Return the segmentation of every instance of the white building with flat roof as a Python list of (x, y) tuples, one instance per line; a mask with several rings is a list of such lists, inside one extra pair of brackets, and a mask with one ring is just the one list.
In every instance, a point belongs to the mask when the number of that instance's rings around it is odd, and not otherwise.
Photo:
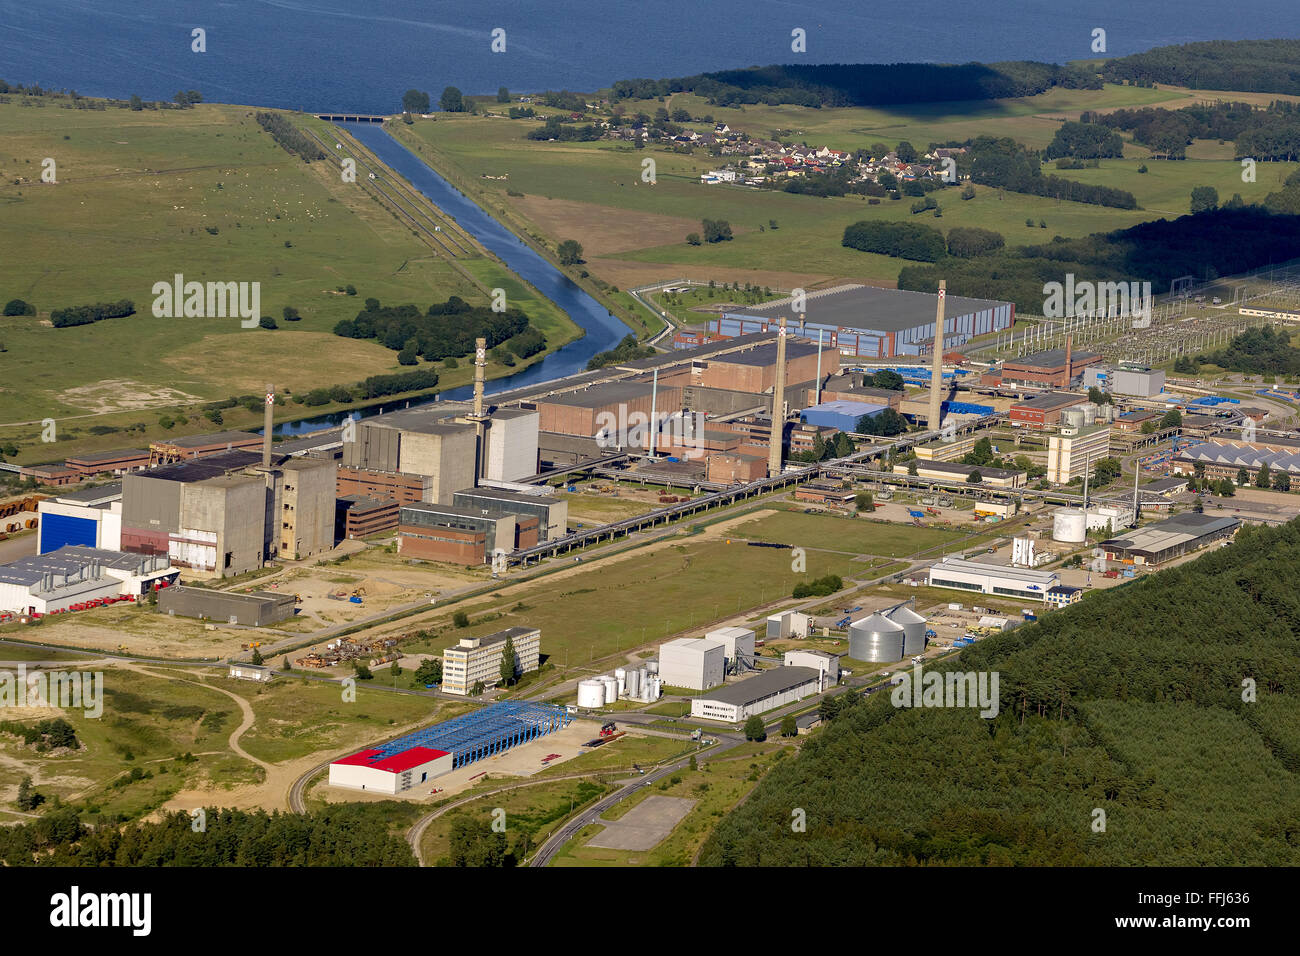
[(698, 690), (707, 690), (724, 682), (726, 647), (722, 642), (705, 639), (682, 638), (660, 645), (659, 674), (663, 685)]
[(1048, 442), (1047, 471), (1046, 477), (1049, 482), (1067, 485), (1074, 477), (1082, 477), (1087, 471), (1095, 472), (1095, 465), (1109, 455), (1111, 429), (1109, 425), (1094, 425), (1077, 428), (1063, 427), (1059, 434), (1050, 436)]
[(453, 769), (453, 755), (449, 752), (417, 746), (392, 754), (379, 749), (366, 749), (332, 762), (329, 769), (329, 785), (393, 795), (409, 790)]
[(446, 648), (443, 657), (443, 677), (442, 690), (448, 693), (469, 695), (476, 684), (481, 682), (486, 690), (500, 683), (502, 657), (507, 637), (512, 640), (515, 657), (515, 671), (517, 675), (537, 670), (540, 662), (540, 629), (515, 626), (483, 637), (462, 638), (457, 646)]
[(783, 666), (791, 666), (812, 668), (823, 674), (827, 686), (832, 686), (838, 684), (840, 671), (840, 655), (818, 650), (807, 650), (797, 649), (784, 652), (783, 661)]
[(729, 666), (740, 656), (753, 658), (755, 651), (755, 632), (751, 629), (733, 626), (718, 629), (708, 632), (704, 639), (723, 644), (725, 664)]
[(1048, 589), (1060, 583), (1058, 574), (1054, 572), (989, 564), (949, 557), (927, 569), (929, 586), (1043, 601)]
[(825, 677), (823, 673), (812, 668), (796, 666), (783, 666), (764, 671), (753, 677), (733, 683), (693, 699), (691, 713), (692, 717), (735, 723), (803, 699), (823, 690)]

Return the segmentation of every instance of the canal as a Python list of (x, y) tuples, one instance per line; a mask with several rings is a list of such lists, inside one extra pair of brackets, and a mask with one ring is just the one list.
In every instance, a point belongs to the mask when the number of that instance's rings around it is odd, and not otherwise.
[[(586, 335), (549, 354), (541, 361), (510, 376), (493, 379), (485, 384), (488, 394), (567, 376), (585, 370), (588, 360), (598, 352), (613, 348), (631, 330), (552, 264), (448, 182), (378, 124), (362, 123), (338, 123), (390, 168), (399, 174), (499, 258), (516, 274), (526, 280), (584, 330)], [(376, 405), (353, 413), (339, 413), (277, 424), (274, 433), (287, 436), (303, 434), (339, 423), (347, 417), (367, 417), (400, 408), (433, 402), (433, 396), (423, 399)], [(439, 401), (470, 398), (473, 387), (467, 385), (439, 393)]]

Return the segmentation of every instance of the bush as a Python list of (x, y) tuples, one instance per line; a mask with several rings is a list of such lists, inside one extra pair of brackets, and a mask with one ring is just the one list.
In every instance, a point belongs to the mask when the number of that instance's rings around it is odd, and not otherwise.
[(4, 305), (3, 316), (31, 316), (36, 314), (35, 307), (21, 299), (12, 299)]
[(946, 255), (946, 247), (943, 235), (938, 229), (920, 224), (868, 221), (862, 221), (845, 227), (842, 242), (843, 246), (869, 252), (926, 262), (936, 262)]

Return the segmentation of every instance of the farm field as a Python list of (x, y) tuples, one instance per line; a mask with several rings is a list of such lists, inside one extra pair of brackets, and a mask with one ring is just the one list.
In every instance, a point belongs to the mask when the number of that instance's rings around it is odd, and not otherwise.
[[(338, 320), (354, 316), (368, 296), (387, 304), (414, 302), (425, 306), (455, 294), (474, 304), (488, 303), (480, 289), (325, 162), (304, 163), (278, 146), (257, 124), (251, 108), (206, 104), (184, 111), (75, 110), (58, 98), (25, 98), (0, 105), (0, 204), (5, 227), (0, 237), (0, 299), (21, 298), (36, 305), (38, 316), (0, 318), (0, 339), (7, 350), (5, 379), (0, 384), (0, 437), (23, 445), (19, 461), (42, 461), (69, 453), (142, 443), (170, 433), (155, 423), (161, 413), (182, 414), (199, 403), (260, 390), (268, 377), (290, 393), (401, 370), (392, 351), (374, 342), (339, 338), (330, 331)], [(261, 312), (277, 319), (276, 330), (241, 328), (238, 318), (159, 318), (152, 315), (153, 285), (180, 273), (188, 280), (261, 282)], [(486, 287), (506, 287), (509, 301), (533, 315), (554, 346), (574, 338), (579, 331), (559, 310), (529, 290), (496, 261), (475, 253), (463, 262), (471, 277)], [(56, 330), (47, 323), (51, 309), (126, 298), (135, 303), (135, 315)], [(60, 420), (56, 447), (35, 443), (43, 416)], [(471, 380), (472, 369), (441, 371), (440, 389)], [(260, 423), (260, 412), (230, 413), (221, 428)], [(56, 348), (63, 364), (56, 381), (38, 357)], [(140, 422), (143, 433), (94, 435), (88, 427), (120, 428)], [(43, 157), (55, 159), (58, 184), (40, 183)], [(284, 306), (297, 307), (303, 320), (291, 324), (280, 318)], [(215, 428), (201, 418), (173, 434)], [(333, 405), (297, 411), (313, 415), (335, 410)]]
[[(843, 227), (863, 219), (923, 221), (910, 214), (910, 202), (885, 200), (872, 206), (861, 196), (821, 198), (724, 185), (703, 186), (698, 176), (722, 161), (701, 151), (689, 155), (655, 147), (639, 150), (624, 142), (537, 142), (523, 137), (539, 121), (457, 116), (401, 129), (399, 135), (504, 218), (550, 246), (571, 237), (583, 244), (587, 270), (621, 287), (680, 276), (790, 288), (846, 280), (892, 285), (905, 261), (841, 247)], [(1172, 108), (1194, 102), (1190, 91), (1109, 86), (1100, 91), (1054, 90), (1034, 97), (985, 103), (941, 103), (891, 109), (815, 109), (791, 106), (712, 107), (695, 94), (674, 94), (665, 101), (622, 101), (628, 112), (683, 108), (761, 138), (774, 135), (845, 150), (907, 140), (919, 147), (986, 134), (1013, 137), (1036, 149), (1047, 145), (1060, 122), (1081, 112), (1158, 104)], [(1194, 172), (1181, 170), (1138, 183), (1124, 178), (1144, 208), (1133, 212), (977, 188), (974, 200), (960, 201), (956, 189), (938, 193), (943, 218), (925, 214), (922, 220), (945, 231), (955, 226), (978, 226), (1002, 232), (1009, 246), (1123, 228), (1160, 215), (1185, 212)], [(731, 241), (690, 247), (683, 239), (704, 217), (728, 220), (736, 237)], [(1223, 179), (1233, 162), (1207, 144), (1202, 155), (1224, 164), (1206, 172)], [(656, 163), (654, 184), (641, 180), (642, 162), (649, 157)], [(1147, 155), (1145, 149), (1129, 146), (1135, 156)], [(1111, 185), (1106, 168), (1098, 180)]]

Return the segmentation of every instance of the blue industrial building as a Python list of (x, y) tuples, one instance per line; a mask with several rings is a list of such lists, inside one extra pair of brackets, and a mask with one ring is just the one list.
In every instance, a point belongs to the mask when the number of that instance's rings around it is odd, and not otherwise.
[[(794, 301), (787, 299), (729, 311), (708, 322), (707, 331), (711, 336), (730, 337), (772, 330), (781, 314), (793, 318), (792, 333), (822, 343), (845, 356), (887, 359), (903, 355), (919, 356), (933, 353), (937, 296), (929, 293), (854, 285), (848, 285), (806, 294), (802, 313), (794, 313)], [(1014, 303), (949, 295), (945, 297), (943, 343), (944, 350), (959, 348), (976, 336), (1010, 329), (1014, 321)]]
[(559, 730), (574, 720), (561, 706), (520, 701), (505, 701), (487, 705), (472, 712), (409, 734), (374, 748), (380, 759), (416, 748), (422, 748), (452, 754), (452, 769), (466, 765)]
[(801, 413), (801, 422), (822, 427), (832, 427), (844, 432), (857, 432), (857, 423), (864, 416), (875, 417), (888, 406), (870, 403), (838, 400), (826, 402), (804, 409)]

